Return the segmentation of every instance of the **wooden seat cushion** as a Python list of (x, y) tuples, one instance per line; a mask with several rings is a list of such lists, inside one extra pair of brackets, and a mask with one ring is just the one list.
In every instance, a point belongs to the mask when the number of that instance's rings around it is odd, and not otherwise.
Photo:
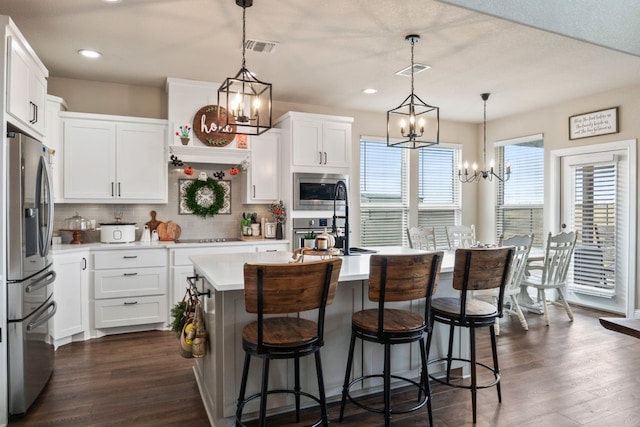
[[(384, 314), (384, 321), (383, 330), (386, 332), (392, 332), (397, 333), (414, 331), (425, 328), (426, 323), (423, 317), (410, 311), (395, 309), (385, 309)], [(353, 325), (361, 330), (368, 331), (374, 333), (378, 332), (378, 309), (368, 309), (354, 313), (352, 317)]]
[[(276, 317), (272, 318), (265, 318), (263, 321), (263, 341), (265, 345), (289, 347), (306, 345), (318, 337), (318, 330), (317, 323), (310, 320), (293, 317)], [(258, 343), (258, 322), (257, 321), (244, 326), (242, 334), (244, 340), (255, 345)]]
[[(442, 315), (451, 318), (457, 318), (460, 314), (460, 299), (453, 297), (442, 297), (432, 299), (432, 310), (435, 315)], [(484, 317), (497, 316), (497, 309), (495, 305), (487, 302), (474, 299), (467, 299), (466, 304), (466, 318), (479, 317)]]

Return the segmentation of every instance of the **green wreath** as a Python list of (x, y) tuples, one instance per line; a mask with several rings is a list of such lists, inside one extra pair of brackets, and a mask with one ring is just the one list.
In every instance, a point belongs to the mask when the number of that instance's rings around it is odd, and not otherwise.
[[(199, 180), (195, 180), (185, 188), (185, 192), (184, 194), (187, 207), (196, 215), (202, 216), (204, 218), (209, 215), (214, 217), (224, 205), (224, 200), (225, 190), (217, 181), (208, 177), (206, 181)], [(199, 190), (204, 187), (207, 187), (213, 191), (215, 198), (209, 206), (200, 205), (197, 196)]]

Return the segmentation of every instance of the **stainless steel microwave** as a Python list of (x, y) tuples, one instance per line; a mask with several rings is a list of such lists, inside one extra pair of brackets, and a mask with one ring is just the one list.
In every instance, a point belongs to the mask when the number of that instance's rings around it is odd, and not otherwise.
[[(339, 181), (343, 181), (349, 190), (349, 179), (348, 175), (335, 174), (307, 173), (294, 173), (293, 179), (294, 183), (293, 193), (294, 199), (293, 210), (319, 210), (332, 211), (334, 207), (334, 198), (336, 195), (336, 186)], [(345, 207), (345, 199), (349, 196), (340, 191), (336, 199), (336, 209), (342, 211)]]

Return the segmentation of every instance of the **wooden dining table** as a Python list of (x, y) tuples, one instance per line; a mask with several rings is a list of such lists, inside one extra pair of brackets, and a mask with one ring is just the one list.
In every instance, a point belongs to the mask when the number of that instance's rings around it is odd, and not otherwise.
[(602, 317), (598, 319), (604, 328), (640, 339), (640, 318), (631, 318), (609, 317)]

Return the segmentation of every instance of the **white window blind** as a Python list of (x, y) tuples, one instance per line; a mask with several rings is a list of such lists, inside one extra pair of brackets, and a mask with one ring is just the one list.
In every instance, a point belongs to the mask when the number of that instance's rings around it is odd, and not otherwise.
[(544, 185), (544, 156), (543, 139), (537, 139), (500, 146), (496, 149), (499, 175), (504, 176), (505, 165), (509, 163), (511, 167), (511, 177), (507, 182), (497, 182), (496, 213), (496, 240), (502, 233), (506, 236), (534, 233), (534, 239), (533, 246), (543, 247), (546, 240), (543, 229)]
[(452, 225), (459, 225), (461, 220), (460, 183), (455, 174), (456, 167), (460, 162), (461, 153), (459, 149), (444, 147), (427, 147), (419, 150), (418, 189), (418, 226), (435, 227), (437, 247), (447, 247), (447, 242), (445, 226)]
[(601, 294), (610, 291), (610, 296), (614, 295), (616, 279), (615, 274), (616, 247), (617, 179), (617, 168), (615, 162), (608, 164), (596, 164), (576, 166), (574, 174), (575, 183), (575, 190), (572, 216), (574, 221), (575, 230), (579, 231), (579, 235), (574, 252), (573, 286), (580, 287), (592, 288), (594, 293)]
[(361, 219), (361, 242), (363, 246), (379, 246), (402, 245), (408, 221), (407, 190), (407, 150), (386, 146), (384, 142), (360, 140), (360, 197)]

